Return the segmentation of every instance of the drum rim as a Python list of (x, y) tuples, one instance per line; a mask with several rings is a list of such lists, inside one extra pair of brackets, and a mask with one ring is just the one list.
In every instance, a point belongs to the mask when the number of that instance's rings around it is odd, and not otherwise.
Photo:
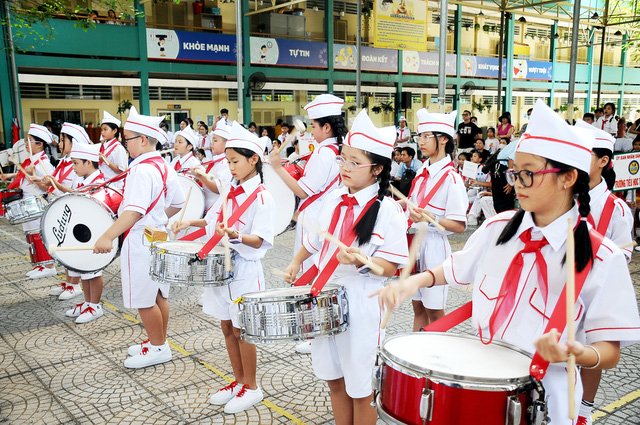
[[(311, 295), (310, 292), (304, 294), (294, 295), (290, 295), (285, 298), (281, 296), (277, 297), (251, 297), (251, 304), (255, 303), (254, 301), (260, 300), (261, 301), (284, 301), (291, 300), (304, 299)], [(337, 294), (345, 293), (346, 289), (344, 285), (332, 284), (331, 283), (324, 286), (320, 295), (327, 290), (327, 294), (330, 291), (336, 291), (337, 289)], [(267, 290), (263, 291), (257, 291), (248, 293), (243, 295), (243, 302), (239, 304), (247, 303), (247, 297), (266, 292)], [(290, 286), (289, 287), (273, 288), (267, 291), (296, 288), (295, 286)], [(309, 291), (311, 291), (311, 287), (309, 286)], [(318, 296), (314, 298), (318, 298)]]
[[(160, 244), (169, 242), (173, 243), (178, 242), (198, 242), (196, 241), (184, 241), (176, 240), (172, 241), (166, 240), (168, 241), (154, 241), (150, 246), (151, 253), (154, 254), (158, 253), (158, 251), (164, 251), (164, 253), (172, 255), (185, 256), (187, 257), (198, 256), (198, 252), (194, 253), (190, 253), (183, 251), (176, 251), (171, 249), (163, 248), (158, 244)], [(220, 256), (225, 254), (223, 253), (217, 253), (209, 252), (205, 258), (205, 259), (211, 256)], [(205, 244), (201, 245), (204, 247)], [(233, 253), (231, 255), (233, 258)]]
[[(191, 274), (186, 279), (174, 279), (161, 276), (155, 273), (154, 264), (155, 266), (155, 259), (157, 255), (174, 255), (180, 257), (197, 257), (197, 253), (191, 254), (182, 252), (176, 253), (159, 247), (154, 243), (150, 246), (149, 275), (152, 280), (163, 284), (180, 286), (181, 287), (219, 287), (229, 285), (233, 280), (235, 276), (235, 259), (232, 255), (231, 260), (232, 269), (229, 273), (229, 277), (222, 280), (206, 281), (209, 283), (196, 282), (190, 280)], [(202, 261), (213, 258), (210, 252)], [(177, 242), (175, 241), (161, 241), (164, 242)]]
[(35, 215), (31, 215), (17, 219), (11, 219), (12, 214), (9, 207), (14, 204), (21, 203), (33, 199), (36, 204), (42, 204), (43, 200), (38, 197), (34, 195), (32, 195), (7, 203), (3, 203), (3, 207), (5, 212), (5, 216), (11, 225), (20, 224), (35, 220), (41, 217), (44, 213), (49, 204), (45, 204), (43, 210)]
[(245, 341), (254, 344), (275, 344), (308, 341), (319, 338), (330, 337), (345, 332), (348, 327), (348, 323), (345, 322), (336, 327), (329, 330), (305, 333), (301, 335), (297, 334), (294, 336), (270, 337), (264, 337), (246, 333), (246, 326), (241, 327), (242, 337)]
[[(488, 385), (505, 385), (508, 387), (515, 384), (525, 384), (531, 382), (532, 377), (528, 374), (515, 378), (501, 378), (471, 377), (453, 373), (438, 371), (421, 367), (400, 358), (388, 352), (385, 348), (385, 344), (389, 341), (410, 335), (434, 335), (443, 336), (449, 338), (460, 338), (473, 340), (477, 341), (479, 338), (469, 335), (435, 332), (408, 332), (391, 336), (385, 339), (378, 349), (379, 355), (387, 365), (395, 368), (395, 369), (413, 376), (427, 379), (437, 383), (447, 385), (447, 382), (454, 382), (468, 389), (480, 389), (489, 390), (481, 386)], [(530, 359), (533, 357), (530, 354), (516, 346), (499, 341), (493, 341), (491, 344), (500, 346), (523, 355)], [(498, 392), (503, 389), (497, 389)]]
[[(117, 217), (105, 203), (87, 193), (82, 193), (74, 192), (72, 193), (67, 193), (52, 200), (46, 207), (43, 212), (42, 217), (44, 217), (52, 205), (61, 199), (68, 197), (84, 197), (89, 199), (103, 207), (105, 210), (111, 217), (114, 223), (116, 221)], [(78, 268), (67, 264), (61, 260), (54, 254), (48, 253), (55, 261), (71, 271), (82, 273), (94, 273), (106, 269), (120, 254), (122, 243), (122, 235), (118, 239), (117, 248), (111, 260), (103, 267), (96, 269), (78, 269)], [(48, 242), (46, 238), (45, 227), (44, 229), (45, 223), (41, 218), (40, 227), (40, 232), (45, 249), (48, 251)], [(117, 189), (111, 188), (112, 189), (117, 191)]]

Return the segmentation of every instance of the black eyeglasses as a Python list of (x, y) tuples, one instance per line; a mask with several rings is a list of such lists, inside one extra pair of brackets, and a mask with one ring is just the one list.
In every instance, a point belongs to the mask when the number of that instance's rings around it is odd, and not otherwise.
[(123, 140), (125, 143), (131, 140), (135, 140), (134, 139), (142, 137), (142, 135), (138, 135), (140, 136), (131, 137), (133, 138), (128, 138)]
[(546, 169), (534, 172), (527, 170), (515, 171), (511, 169), (506, 171), (506, 179), (509, 184), (513, 186), (517, 178), (525, 188), (531, 187), (533, 183), (533, 176), (537, 174), (558, 173), (556, 172), (562, 171), (558, 168), (553, 168), (551, 169)]

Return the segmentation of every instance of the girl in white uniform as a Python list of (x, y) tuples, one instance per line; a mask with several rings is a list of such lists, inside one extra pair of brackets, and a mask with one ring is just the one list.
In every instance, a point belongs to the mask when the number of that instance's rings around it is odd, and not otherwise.
[[(304, 260), (311, 258), (319, 270), (334, 269), (331, 282), (345, 287), (349, 306), (349, 323), (346, 331), (335, 336), (312, 340), (312, 360), (314, 373), (320, 379), (328, 381), (336, 424), (376, 424), (376, 410), (371, 406), (372, 398), (371, 373), (376, 357), (376, 350), (385, 333), (380, 329), (381, 315), (375, 299), (368, 298), (369, 292), (382, 287), (384, 281), (395, 273), (398, 266), (406, 263), (408, 255), (406, 236), (406, 219), (400, 206), (389, 197), (385, 197), (389, 184), (392, 152), (395, 139), (395, 130), (393, 126), (379, 129), (374, 126), (366, 112), (362, 110), (356, 118), (343, 146), (342, 154), (338, 157), (344, 187), (330, 192), (323, 201), (317, 221), (317, 226), (343, 240), (355, 237), (355, 243), (347, 250), (339, 250), (314, 231), (305, 235), (304, 244), (285, 271), (289, 274), (288, 281), (293, 281)], [(382, 276), (374, 275), (352, 255), (358, 251), (385, 269)]]
[[(103, 316), (103, 310), (100, 303), (103, 287), (102, 271), (91, 273), (80, 273), (69, 270), (67, 273), (71, 278), (82, 279), (82, 285), (85, 300), (66, 312), (67, 317), (76, 318), (75, 323), (80, 324), (89, 322)], [(75, 190), (81, 187), (104, 182), (104, 175), (99, 169), (99, 165), (100, 155), (99, 146), (79, 143), (75, 143), (69, 155), (73, 162), (73, 166), (77, 175), (72, 184), (71, 188)]]
[[(589, 191), (591, 212), (588, 219), (593, 228), (619, 246), (627, 246), (621, 249), (629, 263), (631, 259), (633, 235), (633, 225), (634, 221), (632, 213), (624, 200), (613, 195), (610, 190), (615, 182), (615, 173), (612, 167), (613, 150), (616, 139), (609, 134), (579, 119), (575, 126), (587, 129), (593, 133), (594, 141), (590, 175)], [(577, 425), (592, 424), (591, 413), (601, 378), (602, 371), (598, 369), (583, 369), (581, 373), (584, 389)]]
[(226, 286), (205, 288), (203, 311), (221, 320), (221, 326), (234, 375), (235, 381), (210, 396), (210, 403), (216, 405), (225, 405), (224, 412), (228, 414), (238, 413), (263, 400), (264, 396), (256, 380), (256, 346), (240, 339), (240, 330), (238, 322), (238, 300), (243, 294), (263, 290), (265, 283), (261, 260), (273, 244), (274, 234), (275, 204), (271, 195), (262, 184), (262, 163), (261, 158), (266, 147), (261, 139), (249, 132), (236, 121), (232, 126), (226, 149), (230, 170), (234, 178), (228, 197), (227, 205), (228, 217), (248, 202), (248, 207), (236, 223), (228, 222), (229, 228), (223, 228), (222, 198), (219, 198), (203, 219), (183, 221), (179, 227), (175, 222), (172, 229), (176, 232), (189, 226), (206, 227), (207, 239), (227, 234), (230, 239), (235, 264), (234, 279)]
[(213, 155), (211, 160), (202, 164), (207, 175), (215, 176), (215, 180), (211, 181), (201, 174), (196, 173), (191, 169), (192, 174), (196, 176), (203, 186), (205, 197), (205, 208), (208, 211), (219, 197), (220, 190), (219, 185), (225, 187), (229, 185), (232, 178), (225, 152), (226, 142), (230, 134), (231, 127), (227, 125), (225, 120), (218, 120), (213, 135), (213, 141), (211, 147), (211, 151)]
[[(65, 193), (73, 191), (73, 184), (77, 176), (70, 156), (73, 146), (83, 144), (88, 146), (90, 143), (90, 139), (83, 126), (65, 122), (61, 128), (59, 149), (64, 156), (54, 171), (51, 178), (44, 179), (43, 183), (48, 184), (47, 192), (52, 193), (56, 189), (60, 192)], [(68, 300), (82, 293), (79, 283), (79, 277), (71, 274), (66, 270), (66, 283), (63, 282), (49, 292), (50, 295), (59, 296), (59, 300)]]
[[(21, 165), (28, 175), (27, 177), (23, 172), (1, 174), (2, 182), (15, 177), (15, 179), (8, 187), (8, 189), (21, 188), (23, 191), (22, 195), (24, 199), (38, 195), (41, 196), (46, 194), (46, 185), (42, 182), (42, 178), (52, 173), (54, 169), (44, 151), (45, 144), (51, 144), (53, 141), (53, 137), (46, 127), (31, 123), (26, 140), (27, 146), (27, 152), (31, 155)], [(33, 279), (56, 276), (56, 271), (52, 259), (50, 258), (44, 258), (42, 262), (36, 263), (31, 271), (27, 272), (27, 276)], [(40, 227), (40, 218), (22, 223), (22, 228), (26, 235), (33, 233), (39, 233)], [(27, 238), (27, 243), (31, 243), (28, 237)]]
[(173, 169), (178, 172), (185, 169), (190, 169), (196, 167), (201, 167), (201, 162), (193, 155), (193, 148), (197, 142), (197, 135), (188, 127), (176, 134), (176, 138), (174, 144), (174, 157), (170, 164)]
[(206, 159), (207, 161), (211, 160), (213, 156), (211, 151), (212, 141), (211, 135), (209, 133), (207, 124), (202, 123), (198, 130), (198, 142), (195, 146), (200, 149), (204, 149)]
[[(419, 212), (407, 207), (407, 211), (411, 229), (423, 227), (427, 230), (421, 246), (419, 270), (423, 271), (442, 263), (452, 252), (447, 238), (448, 234), (464, 232), (467, 220), (466, 213), (469, 205), (465, 187), (461, 177), (455, 171), (451, 156), (454, 152), (455, 122), (457, 110), (448, 114), (430, 113), (424, 108), (416, 111), (419, 122), (417, 130), (420, 137), (419, 146), (423, 155), (429, 158), (418, 172), (412, 184), (409, 199), (419, 208)], [(413, 295), (414, 325), (413, 330), (417, 331), (443, 316), (449, 287), (443, 286), (438, 288), (422, 288)], [(444, 233), (427, 222), (420, 212), (424, 212), (445, 228)]]
[[(128, 162), (128, 158), (126, 150), (119, 141), (121, 121), (104, 110), (103, 113), (103, 119), (101, 125), (101, 133), (103, 141), (100, 147), (100, 159), (99, 166), (100, 170), (104, 175), (105, 180), (111, 179), (127, 169)], [(113, 187), (121, 190), (125, 181), (121, 180), (113, 183)]]
[[(485, 343), (495, 340), (510, 343), (532, 354), (536, 351), (550, 364), (542, 381), (546, 394), (551, 423), (555, 425), (572, 424), (568, 416), (568, 386), (566, 363), (569, 352), (575, 354), (577, 366), (604, 369), (613, 368), (618, 362), (621, 347), (640, 341), (640, 320), (634, 291), (624, 255), (611, 240), (605, 238), (597, 250), (599, 236), (589, 234), (589, 175), (593, 137), (588, 131), (568, 126), (561, 117), (539, 100), (533, 110), (526, 135), (521, 139), (516, 150), (514, 171), (508, 174), (515, 187), (522, 209), (502, 213), (487, 221), (468, 241), (463, 250), (455, 253), (441, 265), (427, 272), (409, 278), (401, 289), (398, 301), (409, 298), (417, 287), (430, 287), (447, 283), (462, 286), (474, 284), (473, 297), (472, 324)], [(567, 273), (565, 262), (567, 226), (569, 217), (573, 222), (575, 238), (576, 271), (589, 270), (581, 292), (576, 289), (575, 322), (576, 342), (568, 343), (563, 328), (545, 330), (556, 307), (567, 302), (560, 295), (565, 285)], [(394, 285), (377, 292), (381, 306), (395, 308)], [(575, 380), (576, 407), (582, 394), (581, 380)]]
[(140, 317), (149, 338), (141, 344), (129, 347), (128, 352), (130, 356), (124, 363), (125, 368), (140, 368), (169, 361), (173, 358), (166, 338), (169, 315), (169, 285), (157, 282), (150, 278), (148, 266), (150, 259), (149, 243), (144, 234), (144, 225), (152, 225), (163, 231), (169, 217), (176, 214), (184, 205), (185, 198), (175, 172), (165, 162), (156, 150), (157, 140), (165, 138), (159, 125), (164, 117), (140, 116), (133, 106), (124, 127), (124, 141), (133, 160), (128, 168), (123, 193), (123, 198), (118, 211), (118, 220), (96, 241), (94, 253), (106, 253), (111, 251), (113, 240), (126, 232), (120, 256), (121, 262), (121, 275), (124, 307), (138, 309)]
[[(341, 110), (344, 104), (343, 99), (330, 94), (321, 94), (304, 107), (311, 121), (312, 135), (318, 145), (306, 163), (303, 176), (297, 181), (282, 167), (279, 155), (272, 151), (270, 155), (270, 164), (279, 176), (300, 200), (296, 228), (296, 235), (294, 243), (294, 255), (303, 247), (303, 237), (309, 232), (305, 227), (305, 221), (316, 222), (319, 216), (322, 200), (329, 192), (340, 186), (339, 171), (336, 160), (343, 138), (347, 133), (347, 129), (341, 114)], [(308, 342), (302, 342), (296, 348), (297, 352), (310, 353), (310, 346)], [(309, 259), (302, 264), (302, 273), (313, 265), (313, 261)]]

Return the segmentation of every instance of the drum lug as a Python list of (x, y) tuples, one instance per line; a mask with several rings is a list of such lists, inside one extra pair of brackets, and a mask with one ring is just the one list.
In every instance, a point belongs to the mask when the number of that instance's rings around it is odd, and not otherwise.
[(513, 395), (507, 398), (506, 418), (505, 425), (518, 425), (521, 423), (522, 415), (522, 406), (520, 401), (517, 395)]
[(530, 425), (546, 425), (550, 422), (550, 418), (548, 416), (548, 411), (546, 403), (542, 400), (534, 400), (528, 409), (528, 413), (529, 419), (527, 423)]
[(432, 404), (433, 398), (433, 391), (425, 387), (425, 389), (421, 397), (420, 404), (420, 417), (425, 421), (431, 421), (432, 416), (433, 402)]
[(377, 365), (373, 367), (372, 376), (372, 388), (374, 392), (375, 393), (379, 392), (381, 388), (382, 369), (382, 365)]

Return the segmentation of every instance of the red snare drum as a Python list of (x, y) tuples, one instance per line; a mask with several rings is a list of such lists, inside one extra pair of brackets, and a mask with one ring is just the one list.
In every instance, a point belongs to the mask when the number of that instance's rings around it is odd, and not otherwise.
[(299, 180), (303, 176), (306, 163), (310, 157), (312, 153), (309, 153), (298, 158), (291, 162), (284, 160), (283, 167), (294, 179)]
[[(89, 246), (94, 245), (98, 239), (116, 220), (116, 213), (122, 200), (121, 192), (110, 187), (103, 187), (97, 190), (91, 187), (83, 188), (82, 193), (77, 192), (66, 194), (57, 198), (48, 205), (41, 218), (41, 232), (43, 240), (45, 246), (53, 245), (57, 247), (74, 246)], [(113, 241), (111, 253), (105, 254), (95, 254), (89, 250), (63, 251), (56, 251), (53, 255), (56, 261), (68, 269), (80, 273), (94, 273), (106, 267), (118, 256), (122, 238), (118, 238)]]
[(44, 245), (39, 231), (33, 231), (25, 233), (27, 242), (29, 246), (29, 252), (32, 263), (37, 266), (42, 266), (50, 264), (54, 262), (46, 249)]
[(502, 343), (483, 344), (478, 338), (441, 333), (422, 332), (397, 335), (386, 339), (379, 349), (378, 365), (374, 371), (374, 395), (379, 415), (385, 422), (394, 424), (471, 425), (479, 424), (488, 425), (527, 425), (528, 419), (527, 408), (533, 404), (532, 397), (535, 383), (529, 374), (530, 356), (518, 348)]
[[(419, 266), (420, 262), (420, 251), (418, 251), (416, 259), (416, 261), (411, 272), (411, 274), (415, 274), (420, 272)], [(409, 247), (411, 247), (415, 233), (407, 233), (407, 242)], [(400, 276), (401, 271), (402, 269), (400, 268), (396, 270), (395, 276)], [(413, 229), (409, 229), (409, 231), (415, 230)]]
[(0, 202), (2, 205), (0, 208), (0, 216), (4, 216), (5, 212), (4, 208), (4, 204), (7, 204), (22, 198), (22, 189), (0, 189)]

